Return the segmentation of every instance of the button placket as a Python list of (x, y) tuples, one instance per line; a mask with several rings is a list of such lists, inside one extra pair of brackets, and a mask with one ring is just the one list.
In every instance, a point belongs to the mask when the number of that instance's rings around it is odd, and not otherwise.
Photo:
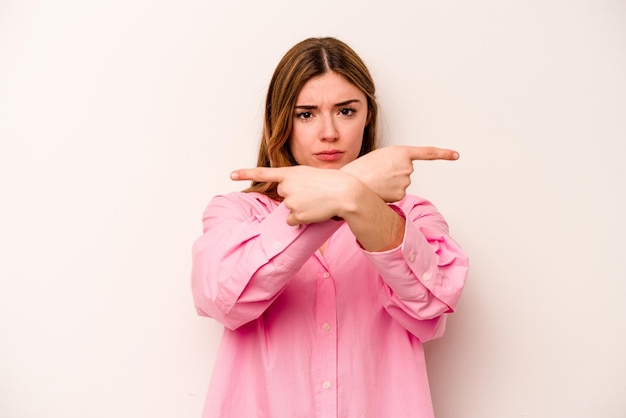
[(318, 412), (317, 416), (332, 417), (336, 416), (337, 410), (337, 393), (335, 389), (337, 378), (337, 315), (335, 283), (329, 271), (323, 270), (318, 273), (316, 303), (316, 325), (315, 362), (316, 366), (315, 375), (318, 389), (316, 393)]

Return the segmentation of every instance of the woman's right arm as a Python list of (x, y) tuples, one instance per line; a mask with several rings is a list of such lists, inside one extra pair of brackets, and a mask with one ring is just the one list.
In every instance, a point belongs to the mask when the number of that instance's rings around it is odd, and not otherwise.
[(332, 220), (296, 227), (287, 224), (286, 219), (290, 212), (282, 203), (270, 211), (267, 204), (250, 194), (235, 193), (213, 198), (203, 215), (203, 235), (194, 242), (192, 250), (192, 289), (194, 301), (198, 314), (214, 318), (228, 328), (233, 329), (257, 318), (272, 304), (296, 272), (342, 223)]

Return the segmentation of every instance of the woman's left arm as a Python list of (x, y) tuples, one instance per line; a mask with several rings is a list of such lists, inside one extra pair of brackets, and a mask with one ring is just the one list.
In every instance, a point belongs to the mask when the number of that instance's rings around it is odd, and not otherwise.
[[(375, 150), (344, 166), (341, 170), (354, 176), (376, 195), (364, 194), (356, 195), (370, 203), (354, 205), (359, 211), (351, 220), (348, 214), (346, 218), (365, 253), (381, 276), (380, 299), (387, 312), (422, 341), (441, 335), (444, 329), (446, 313), (452, 312), (456, 306), (467, 275), (468, 260), (465, 254), (449, 235), (447, 223), (431, 203), (413, 196), (404, 196), (413, 170), (413, 160), (455, 160), (459, 158), (458, 152), (434, 147), (392, 146)], [(389, 205), (384, 202), (396, 202)]]
[[(336, 172), (333, 176), (336, 184), (347, 182), (340, 188), (342, 199), (335, 197), (332, 211), (325, 213), (343, 218), (382, 279), (380, 290), (380, 301), (389, 314), (423, 342), (443, 334), (445, 322), (445, 314), (453, 312), (457, 304), (467, 276), (468, 258), (456, 242), (449, 236), (447, 223), (431, 203), (413, 196), (406, 196), (399, 202), (388, 204), (375, 192), (356, 178), (343, 176)], [(294, 214), (297, 218), (307, 211), (296, 210)], [(321, 202), (314, 207), (320, 209), (327, 206)]]
[(387, 312), (407, 329), (423, 341), (438, 337), (443, 333), (445, 314), (453, 312), (457, 305), (468, 273), (468, 257), (456, 242), (449, 236), (447, 223), (431, 203), (413, 196), (408, 196), (401, 201), (388, 206), (397, 216), (405, 219), (402, 241), (397, 247), (384, 251), (369, 251), (364, 247), (364, 253), (381, 276), (380, 300)]

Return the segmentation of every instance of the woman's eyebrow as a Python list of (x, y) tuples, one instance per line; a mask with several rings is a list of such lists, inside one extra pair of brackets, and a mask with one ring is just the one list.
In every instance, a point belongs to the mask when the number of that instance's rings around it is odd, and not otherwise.
[[(350, 99), (345, 101), (341, 102), (335, 104), (334, 107), (340, 107), (348, 105), (354, 103), (360, 103), (360, 99)], [(318, 109), (318, 105), (296, 105), (295, 107), (296, 109), (313, 110)]]
[(354, 103), (360, 103), (360, 100), (358, 99), (352, 99), (348, 100), (335, 104), (335, 107), (340, 107), (348, 105)]

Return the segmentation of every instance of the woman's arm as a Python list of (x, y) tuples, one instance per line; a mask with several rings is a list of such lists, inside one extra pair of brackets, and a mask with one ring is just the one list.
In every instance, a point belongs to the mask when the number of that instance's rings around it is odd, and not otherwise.
[(235, 193), (223, 196), (216, 196), (206, 208), (203, 218), (203, 235), (194, 242), (192, 250), (192, 291), (197, 311), (200, 315), (212, 317), (230, 329), (234, 329), (260, 316), (272, 303), (299, 269), (342, 223), (331, 220), (297, 228), (287, 224), (286, 219), (290, 212), (284, 205), (277, 205), (268, 198), (251, 193)]
[(406, 219), (406, 225), (403, 242), (397, 247), (391, 250), (382, 252), (363, 252), (379, 273), (382, 280), (379, 291), (380, 301), (390, 315), (412, 333), (424, 341), (440, 336), (445, 329), (445, 316), (456, 309), (468, 273), (468, 257), (460, 247), (449, 235), (446, 222), (433, 205), (422, 199), (409, 195), (405, 199), (389, 206)]
[(468, 258), (448, 234), (448, 225), (433, 205), (428, 202), (413, 196), (405, 196), (405, 191), (410, 183), (410, 175), (413, 171), (413, 160), (445, 159), (454, 161), (459, 157), (456, 151), (427, 147), (392, 146), (376, 150), (344, 166), (342, 170), (354, 175), (387, 202), (397, 202), (388, 206), (404, 221), (404, 230), (396, 236), (402, 237), (398, 246), (387, 251), (365, 251), (366, 255), (381, 275), (380, 301), (390, 315), (423, 341), (439, 336), (444, 332), (446, 314), (454, 311), (465, 283), (468, 269)]

